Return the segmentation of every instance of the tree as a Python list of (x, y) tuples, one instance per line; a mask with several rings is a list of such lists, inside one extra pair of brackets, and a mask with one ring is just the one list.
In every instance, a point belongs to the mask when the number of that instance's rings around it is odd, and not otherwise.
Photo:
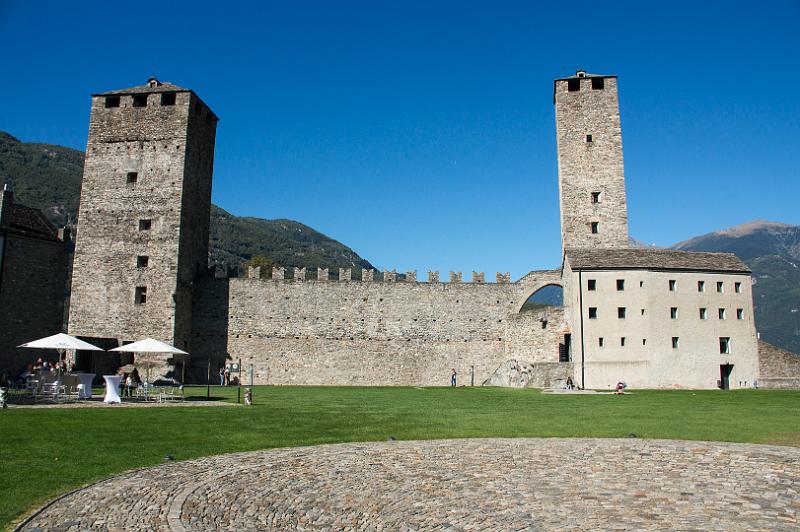
[(272, 269), (277, 266), (272, 260), (260, 255), (255, 255), (243, 264), (244, 268), (246, 269), (250, 267), (261, 267), (260, 274), (260, 278), (267, 278), (271, 277)]

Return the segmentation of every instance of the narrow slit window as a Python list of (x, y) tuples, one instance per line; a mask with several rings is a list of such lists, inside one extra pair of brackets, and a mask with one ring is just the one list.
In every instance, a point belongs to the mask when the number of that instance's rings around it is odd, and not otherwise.
[(603, 347), (604, 343), (604, 339), (603, 337), (599, 337), (599, 347)]
[(176, 93), (163, 93), (161, 96), (161, 106), (174, 106), (176, 102)]
[(719, 293), (723, 293), (724, 291), (724, 283), (720, 281), (716, 283), (717, 291)]
[(705, 290), (705, 282), (703, 281), (698, 281), (698, 292), (704, 292)]
[(744, 316), (743, 309), (739, 308), (736, 312), (738, 321), (739, 320), (743, 320), (744, 318)]
[(729, 354), (730, 352), (730, 338), (728, 337), (720, 337), (719, 340), (720, 350), (720, 354)]
[(595, 291), (596, 289), (596, 280), (594, 279), (589, 279), (588, 282), (587, 289), (590, 291)]
[(672, 337), (672, 348), (674, 349), (678, 349), (679, 347), (679, 337)]
[(674, 292), (676, 291), (677, 287), (677, 281), (675, 280), (669, 280), (669, 291)]
[(620, 344), (622, 348), (623, 346), (624, 348), (626, 339), (625, 337), (621, 337), (620, 340)]
[(677, 319), (678, 315), (678, 308), (676, 307), (671, 307), (670, 310), (670, 318), (673, 319)]
[(589, 307), (588, 311), (589, 319), (596, 319), (598, 314), (597, 309), (596, 307)]
[(138, 178), (138, 173), (136, 172), (128, 172), (127, 175), (127, 183), (130, 184), (134, 184), (137, 182)]
[(720, 320), (724, 320), (726, 312), (725, 313), (725, 308), (719, 308), (718, 311), (718, 315)]
[(105, 98), (105, 107), (108, 108), (116, 108), (120, 107), (120, 104), (121, 100), (119, 96), (110, 96)]
[(135, 304), (145, 304), (147, 299), (147, 287), (143, 286), (135, 287)]
[(133, 107), (145, 107), (147, 106), (147, 102), (148, 96), (147, 94), (137, 94), (133, 96)]
[(594, 234), (598, 234), (599, 232), (599, 222), (591, 222), (590, 227), (591, 233)]
[(699, 311), (699, 315), (701, 320), (706, 320), (707, 318), (707, 309), (705, 308), (700, 308)]

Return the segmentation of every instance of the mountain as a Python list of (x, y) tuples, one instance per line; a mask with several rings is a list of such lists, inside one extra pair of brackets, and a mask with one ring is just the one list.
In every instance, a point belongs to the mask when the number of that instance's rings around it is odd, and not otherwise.
[(696, 237), (674, 245), (674, 249), (693, 251), (732, 252), (746, 262), (753, 272), (753, 291), (756, 323), (762, 338), (775, 345), (800, 354), (800, 226), (758, 220)]
[[(305, 225), (291, 220), (268, 220), (251, 217), (237, 217), (212, 204), (210, 234), (211, 264), (234, 269), (253, 256), (261, 255), (282, 266), (315, 268), (319, 266), (331, 268), (334, 276), (338, 267), (352, 268), (354, 278), (359, 277), (361, 268), (373, 268), (371, 264), (348, 247)], [(44, 211), (50, 220), (57, 225), (74, 227), (76, 222), (84, 160), (84, 152), (60, 146), (23, 142), (0, 130), (0, 185), (9, 184), (15, 195), (15, 201)]]

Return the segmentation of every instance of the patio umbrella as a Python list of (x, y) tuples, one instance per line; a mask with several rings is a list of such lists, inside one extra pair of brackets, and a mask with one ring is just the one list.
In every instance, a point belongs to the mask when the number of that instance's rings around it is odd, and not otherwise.
[[(33, 341), (17, 346), (21, 348), (48, 349), (55, 349), (60, 352), (64, 350), (77, 350), (104, 351), (102, 349), (72, 336), (63, 333), (59, 333), (48, 337)], [(58, 368), (58, 379), (61, 380), (61, 365), (59, 361)]]
[[(141, 354), (177, 354), (188, 355), (188, 353), (175, 347), (154, 339), (149, 338), (136, 342), (111, 349), (110, 351), (125, 352), (129, 352)], [(148, 360), (147, 369), (147, 379), (149, 382), (149, 375), (151, 363)]]

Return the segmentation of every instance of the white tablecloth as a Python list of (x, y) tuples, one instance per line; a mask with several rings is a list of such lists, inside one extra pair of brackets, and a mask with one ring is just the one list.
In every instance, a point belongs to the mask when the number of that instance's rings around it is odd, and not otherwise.
[(78, 378), (82, 387), (80, 387), (78, 391), (78, 395), (79, 399), (92, 399), (92, 384), (95, 374), (91, 373), (74, 373), (72, 374)]
[(121, 403), (121, 399), (119, 395), (119, 385), (123, 377), (119, 375), (103, 375), (106, 385), (106, 391), (104, 401), (106, 403)]

